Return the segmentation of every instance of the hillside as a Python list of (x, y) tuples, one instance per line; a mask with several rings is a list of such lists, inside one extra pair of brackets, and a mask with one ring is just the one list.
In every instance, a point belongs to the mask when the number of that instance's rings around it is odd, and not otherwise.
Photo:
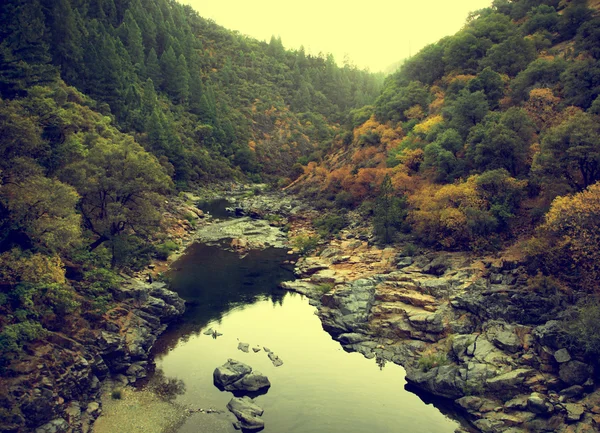
[[(596, 9), (588, 7), (585, 2), (527, 1), (495, 1), (492, 7), (472, 13), (461, 31), (426, 47), (402, 65), (400, 70), (386, 79), (382, 93), (373, 104), (352, 111), (347, 131), (334, 143), (332, 152), (320, 163), (312, 163), (305, 167), (305, 174), (289, 188), (318, 202), (322, 208), (337, 207), (360, 210), (367, 217), (377, 211), (377, 201), (384, 179), (389, 175), (395, 195), (402, 198), (396, 219), (388, 217), (383, 223), (386, 229), (403, 232), (404, 240), (440, 249), (482, 251), (497, 251), (519, 239), (536, 235), (535, 239), (520, 247), (545, 262), (547, 271), (572, 279), (574, 271), (554, 267), (542, 256), (569, 257), (575, 261), (579, 282), (584, 269), (597, 268), (575, 252), (569, 241), (556, 242), (569, 227), (585, 223), (556, 215), (565, 200), (581, 209), (581, 199), (595, 200), (595, 187), (583, 192), (600, 179), (599, 105), (600, 83), (598, 32), (600, 24)], [(588, 243), (585, 254), (596, 255), (596, 249)], [(569, 194), (578, 194), (571, 198), (556, 199)], [(585, 225), (581, 230), (596, 230)]]

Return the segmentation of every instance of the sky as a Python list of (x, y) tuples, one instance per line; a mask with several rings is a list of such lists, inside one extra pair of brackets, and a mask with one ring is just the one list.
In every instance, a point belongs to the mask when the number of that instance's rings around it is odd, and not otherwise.
[(423, 47), (457, 31), (463, 26), (469, 12), (490, 6), (492, 0), (341, 0), (179, 0), (183, 3), (191, 5), (203, 17), (212, 19), (221, 26), (261, 40), (269, 41), (273, 35), (281, 37), (284, 47), (288, 49), (297, 49), (303, 46), (308, 54), (332, 53), (340, 66), (347, 56), (351, 63), (361, 68), (367, 68), (373, 72), (384, 71), (391, 65), (417, 52)]

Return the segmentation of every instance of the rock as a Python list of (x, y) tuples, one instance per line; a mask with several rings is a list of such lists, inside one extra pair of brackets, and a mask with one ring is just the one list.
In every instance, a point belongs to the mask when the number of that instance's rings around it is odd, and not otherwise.
[(539, 393), (532, 393), (527, 400), (527, 407), (531, 412), (539, 414), (547, 414), (553, 412), (553, 407), (548, 401), (545, 396)]
[(35, 430), (35, 433), (65, 433), (69, 429), (69, 425), (65, 419), (61, 418), (57, 418), (43, 425)]
[(225, 386), (225, 390), (230, 391), (235, 391), (254, 392), (268, 388), (272, 385), (271, 384), (267, 377), (260, 373), (261, 372), (254, 371), (245, 376), (239, 380), (230, 384)]
[(525, 380), (535, 373), (534, 370), (526, 368), (519, 368), (486, 380), (487, 384), (490, 390), (495, 392), (500, 396), (506, 396), (511, 397), (516, 394), (522, 389), (523, 389)]
[(570, 422), (575, 422), (580, 420), (582, 416), (584, 411), (584, 407), (582, 404), (568, 403), (564, 405), (564, 406), (567, 412), (567, 421)]
[(559, 376), (562, 381), (569, 385), (580, 385), (587, 381), (591, 377), (593, 370), (589, 365), (579, 361), (573, 360), (566, 363), (561, 364), (559, 372)]
[(563, 348), (564, 349), (560, 349), (554, 353), (554, 357), (556, 361), (560, 364), (568, 362), (572, 359), (567, 349)]
[(560, 337), (563, 332), (560, 322), (556, 320), (549, 320), (544, 324), (536, 327), (533, 332), (534, 337), (538, 340), (541, 345), (548, 346), (553, 348), (557, 348), (558, 341), (560, 341)]
[(411, 265), (412, 265), (413, 261), (412, 257), (401, 257), (396, 264), (397, 268), (400, 269), (407, 267)]
[(147, 376), (146, 365), (148, 364), (145, 362), (139, 362), (132, 364), (126, 371), (126, 375), (134, 378), (134, 382), (137, 379), (143, 378)]
[(240, 342), (238, 345), (238, 350), (240, 350), (246, 353), (250, 352), (249, 351), (249, 344), (247, 343)]
[(101, 413), (101, 411), (100, 406), (98, 402), (90, 402), (87, 407), (86, 409), (86, 413), (91, 416), (96, 417)]
[(262, 349), (259, 347), (253, 347), (252, 349), (254, 353), (256, 353), (260, 351)]
[(511, 353), (515, 353), (519, 351), (522, 347), (521, 343), (518, 337), (515, 333), (513, 329), (509, 328), (510, 329), (501, 329), (493, 336), (492, 342), (499, 348), (503, 350), (507, 351)]
[(229, 359), (225, 364), (221, 366), (216, 368), (213, 373), (213, 377), (215, 382), (218, 386), (224, 387), (239, 380), (248, 374), (252, 372), (252, 368), (245, 364), (235, 360)]
[(271, 385), (267, 377), (258, 372), (253, 372), (251, 367), (241, 362), (229, 359), (227, 363), (215, 369), (213, 376), (215, 385), (228, 391), (233, 391), (254, 392), (265, 389), (270, 387)]
[(577, 399), (583, 395), (584, 389), (582, 386), (578, 385), (574, 385), (560, 391), (559, 394), (564, 397), (567, 398), (573, 398)]
[(276, 355), (272, 352), (268, 352), (268, 356), (269, 358), (272, 362), (275, 367), (279, 367), (279, 366), (283, 365), (283, 361)]
[(449, 267), (449, 263), (447, 259), (443, 256), (439, 256), (434, 259), (430, 263), (423, 267), (422, 272), (428, 274), (439, 276), (443, 275)]
[(368, 340), (368, 337), (362, 334), (358, 333), (346, 333), (344, 334), (340, 334), (337, 338), (337, 340), (341, 343), (345, 345), (351, 344), (355, 344), (363, 342)]
[(265, 412), (262, 408), (255, 404), (253, 400), (248, 397), (237, 398), (233, 397), (227, 405), (227, 408), (235, 415), (239, 422), (239, 426), (243, 429), (255, 431), (264, 429), (264, 421), (259, 417)]
[(503, 280), (503, 275), (499, 273), (493, 273), (495, 274), (491, 274), (489, 278), (491, 284), (502, 284)]

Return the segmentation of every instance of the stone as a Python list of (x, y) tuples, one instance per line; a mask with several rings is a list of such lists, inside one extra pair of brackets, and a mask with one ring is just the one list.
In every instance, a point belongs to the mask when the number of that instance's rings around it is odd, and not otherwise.
[(553, 407), (548, 401), (546, 397), (539, 393), (532, 393), (527, 400), (527, 406), (528, 410), (534, 413), (541, 414), (545, 414), (553, 412)]
[(573, 398), (577, 399), (583, 395), (584, 389), (582, 386), (578, 385), (574, 385), (560, 391), (559, 394), (564, 397), (567, 398)]
[(486, 380), (487, 384), (491, 391), (494, 391), (501, 395), (507, 395), (511, 396), (517, 393), (523, 387), (525, 380), (533, 374), (534, 374), (534, 370), (525, 368), (519, 368)]
[(570, 354), (567, 349), (563, 348), (558, 350), (554, 353), (554, 357), (556, 361), (560, 364), (568, 362), (572, 359), (571, 358)]
[(143, 378), (147, 376), (147, 372), (145, 367), (147, 363), (145, 362), (139, 362), (132, 364), (126, 371), (126, 375), (135, 379), (138, 379)]
[(357, 333), (346, 333), (344, 334), (340, 334), (337, 338), (337, 340), (341, 343), (345, 345), (351, 344), (355, 344), (363, 342), (368, 340), (368, 337), (363, 334)]
[(492, 341), (496, 346), (503, 350), (513, 353), (515, 353), (521, 349), (522, 347), (521, 343), (518, 337), (514, 332), (507, 330), (501, 330), (497, 332)]
[(249, 351), (249, 344), (247, 343), (240, 342), (237, 348), (243, 352), (248, 353)]
[(283, 365), (283, 361), (276, 355), (272, 352), (268, 352), (268, 356), (269, 358), (272, 362), (275, 367), (279, 367), (279, 366)]
[(570, 422), (576, 422), (580, 420), (584, 412), (584, 406), (581, 404), (572, 403), (568, 403), (564, 405), (564, 406), (567, 412), (567, 421)]
[(98, 416), (101, 412), (100, 406), (98, 402), (90, 402), (87, 407), (86, 409), (86, 413), (91, 416), (95, 416), (94, 417)]
[(215, 385), (228, 391), (255, 392), (269, 388), (271, 385), (267, 377), (259, 372), (253, 372), (251, 367), (241, 362), (229, 359), (227, 363), (215, 369), (213, 373), (213, 377)]
[(411, 265), (412, 265), (413, 261), (412, 257), (401, 257), (396, 264), (397, 268), (400, 269), (407, 267)]
[(562, 381), (569, 385), (580, 385), (584, 383), (591, 377), (593, 370), (589, 365), (579, 361), (574, 360), (561, 364), (559, 372), (559, 376)]
[(439, 276), (443, 275), (449, 267), (449, 263), (447, 259), (442, 256), (437, 257), (428, 264), (422, 268), (422, 272), (428, 274)]
[(254, 353), (256, 353), (260, 351), (262, 349), (259, 347), (253, 347), (252, 349)]
[(235, 391), (254, 392), (262, 390), (269, 388), (271, 384), (268, 378), (259, 372), (254, 371), (241, 378), (241, 379), (228, 385), (224, 386), (225, 390), (230, 391)]
[(35, 430), (35, 433), (65, 433), (69, 429), (69, 425), (65, 419), (61, 418), (57, 418), (43, 425)]
[(221, 366), (216, 368), (213, 373), (213, 377), (215, 382), (218, 386), (224, 387), (239, 380), (248, 374), (252, 372), (252, 368), (245, 364), (235, 360), (229, 359), (225, 364)]
[(228, 402), (227, 407), (236, 417), (238, 419), (239, 427), (246, 430), (255, 431), (262, 430), (264, 427), (264, 422), (260, 417), (265, 412), (262, 408), (255, 404), (253, 400), (248, 397), (239, 398), (235, 397)]

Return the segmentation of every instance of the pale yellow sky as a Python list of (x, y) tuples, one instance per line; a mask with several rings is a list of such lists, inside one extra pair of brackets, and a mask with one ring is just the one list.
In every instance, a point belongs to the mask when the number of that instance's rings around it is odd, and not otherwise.
[(352, 63), (362, 68), (368, 68), (373, 72), (383, 70), (392, 64), (415, 53), (424, 46), (456, 32), (462, 27), (469, 12), (489, 6), (492, 0), (399, 0), (395, 1), (385, 0), (305, 0), (299, 1), (269, 0), (179, 0), (183, 3), (190, 4), (203, 17), (212, 19), (220, 25), (261, 40), (269, 41), (272, 35), (281, 36), (284, 46), (289, 49), (296, 49), (303, 45), (309, 54), (332, 53), (340, 65), (347, 54)]

